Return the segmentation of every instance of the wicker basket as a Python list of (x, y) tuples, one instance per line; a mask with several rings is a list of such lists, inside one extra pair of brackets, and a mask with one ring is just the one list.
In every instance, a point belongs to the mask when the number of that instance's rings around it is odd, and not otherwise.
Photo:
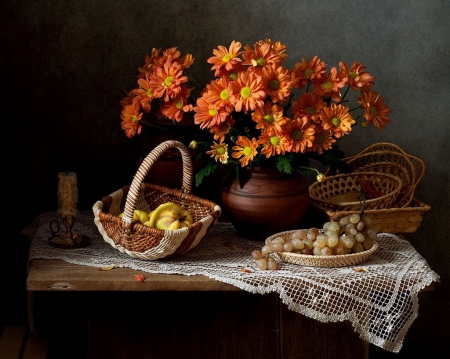
[(327, 210), (352, 211), (358, 211), (361, 207), (361, 202), (358, 198), (361, 193), (360, 181), (362, 180), (371, 183), (375, 190), (381, 193), (379, 197), (365, 200), (365, 209), (388, 208), (395, 202), (400, 190), (402, 187), (402, 181), (399, 177), (389, 174), (377, 172), (357, 172), (353, 173), (326, 177), (323, 181), (317, 181), (309, 186), (311, 203), (319, 207)]
[[(379, 233), (390, 233), (394, 234), (401, 233), (413, 233), (418, 229), (426, 212), (430, 210), (430, 206), (414, 198), (407, 207), (366, 210), (364, 212), (364, 216), (371, 219), (374, 229)], [(315, 206), (327, 214), (329, 220), (338, 220), (342, 217), (356, 213), (360, 213), (360, 211), (330, 211), (322, 207)]]
[(415, 188), (423, 177), (425, 172), (425, 163), (420, 159), (406, 153), (398, 146), (394, 144), (385, 142), (381, 142), (372, 145), (368, 147), (355, 156), (348, 157), (344, 159), (351, 167), (355, 171), (360, 172), (373, 171), (391, 174), (399, 177), (402, 181), (402, 187), (395, 203), (395, 207), (407, 207), (413, 201)]
[[(192, 160), (187, 148), (181, 143), (177, 141), (165, 141), (151, 151), (141, 164), (130, 186), (126, 186), (96, 202), (93, 207), (95, 217), (94, 221), (105, 241), (118, 250), (133, 257), (149, 260), (155, 260), (182, 254), (194, 248), (215, 224), (221, 213), (221, 208), (216, 204), (208, 200), (200, 198), (191, 194), (193, 177)], [(178, 204), (189, 211), (193, 218), (193, 222), (190, 226), (175, 230), (161, 230), (147, 226), (132, 220), (135, 208), (149, 212), (165, 202), (173, 202)], [(151, 167), (164, 152), (174, 147), (181, 151), (183, 163), (183, 180), (181, 189), (172, 189), (154, 184), (143, 183), (144, 178)], [(123, 218), (118, 217), (123, 212)]]
[[(354, 253), (342, 255), (318, 256), (287, 252), (274, 253), (275, 257), (283, 261), (299, 265), (319, 267), (340, 267), (357, 265), (366, 261), (378, 250), (379, 246), (377, 242), (375, 242), (371, 249), (358, 253)], [(290, 231), (281, 232), (271, 236), (266, 239), (266, 243), (271, 242), (274, 238), (282, 236), (286, 240), (291, 238), (293, 232), (298, 230), (292, 230)]]

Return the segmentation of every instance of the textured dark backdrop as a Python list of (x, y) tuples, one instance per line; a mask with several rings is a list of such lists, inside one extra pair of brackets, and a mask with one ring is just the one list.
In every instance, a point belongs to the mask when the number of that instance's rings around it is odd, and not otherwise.
[(90, 209), (95, 201), (130, 182), (136, 170), (137, 153), (119, 127), (120, 99), (135, 83), (136, 70), (152, 47), (162, 48), (176, 46), (184, 53), (192, 52), (196, 60), (192, 75), (201, 82), (211, 75), (206, 60), (219, 44), (227, 45), (234, 39), (248, 45), (266, 37), (287, 44), (291, 62), (317, 55), (333, 67), (341, 61), (361, 61), (376, 78), (376, 87), (392, 110), (391, 122), (383, 133), (372, 129), (360, 137), (350, 136), (341, 145), (348, 155), (355, 154), (372, 143), (383, 141), (396, 143), (407, 152), (421, 158), (426, 163), (427, 171), (416, 191), (416, 197), (431, 206), (418, 231), (406, 236), (442, 279), (434, 291), (421, 294), (419, 316), (408, 333), (402, 351), (396, 355), (371, 346), (371, 358), (415, 358), (426, 352), (428, 358), (438, 358), (438, 351), (449, 353), (449, 225), (450, 127), (446, 112), (450, 95), (450, 74), (448, 62), (450, 55), (450, 2), (445, 0), (378, 1), (332, 0), (313, 1), (295, 0), (224, 1), (90, 0), (5, 0), (0, 13), (0, 49), (2, 135), (4, 148), (3, 188), (3, 255), (7, 270), (0, 296), (9, 298), (9, 305), (2, 308), (1, 314), (6, 321), (15, 319), (16, 312), (23, 313), (24, 300), (16, 300), (16, 292), (23, 299), (26, 249), (16, 234), (42, 211), (57, 209), (57, 174), (61, 171), (73, 171), (77, 173), (81, 209)]

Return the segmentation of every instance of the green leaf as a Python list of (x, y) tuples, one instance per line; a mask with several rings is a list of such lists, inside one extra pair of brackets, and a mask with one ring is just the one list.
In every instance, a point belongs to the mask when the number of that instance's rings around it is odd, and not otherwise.
[(292, 172), (291, 158), (290, 157), (286, 155), (287, 156), (279, 156), (277, 159), (276, 166), (279, 171), (282, 172), (286, 173), (291, 174)]
[(201, 183), (202, 183), (203, 179), (213, 173), (217, 168), (217, 163), (215, 162), (208, 162), (204, 167), (199, 170), (195, 176), (195, 182), (197, 188)]

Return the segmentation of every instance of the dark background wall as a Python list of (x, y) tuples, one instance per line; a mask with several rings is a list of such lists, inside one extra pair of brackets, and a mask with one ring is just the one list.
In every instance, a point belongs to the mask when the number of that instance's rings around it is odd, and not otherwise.
[(16, 235), (40, 212), (57, 209), (57, 174), (62, 171), (77, 172), (79, 193), (79, 209), (90, 209), (95, 201), (130, 182), (137, 168), (138, 152), (120, 129), (120, 98), (135, 85), (136, 70), (151, 49), (176, 46), (184, 53), (192, 53), (196, 59), (191, 75), (203, 84), (210, 75), (210, 65), (205, 62), (219, 44), (227, 46), (233, 39), (249, 45), (260, 39), (270, 38), (288, 45), (289, 63), (317, 55), (332, 67), (340, 61), (363, 63), (376, 78), (376, 87), (391, 109), (391, 122), (384, 131), (369, 130), (343, 140), (342, 147), (349, 156), (376, 142), (392, 142), (424, 161), (427, 167), (426, 174), (416, 190), (416, 198), (432, 206), (417, 232), (405, 236), (441, 277), (434, 291), (420, 294), (420, 314), (407, 334), (404, 349), (397, 355), (371, 347), (371, 355), (376, 358), (410, 358), (419, 353), (431, 353), (429, 357), (436, 358), (439, 350), (449, 352), (450, 331), (448, 326), (450, 315), (448, 218), (450, 214), (450, 161), (448, 103), (450, 96), (450, 72), (448, 62), (450, 55), (450, 2), (443, 0), (378, 1), (334, 0), (313, 1), (297, 0), (222, 1), (94, 0), (6, 0), (0, 12), (0, 70), (3, 158), (5, 165), (3, 169), (3, 256), (10, 260), (0, 296), (10, 298), (10, 307), (1, 311), (8, 318), (21, 309), (23, 302), (15, 299), (13, 293), (23, 291), (26, 248)]

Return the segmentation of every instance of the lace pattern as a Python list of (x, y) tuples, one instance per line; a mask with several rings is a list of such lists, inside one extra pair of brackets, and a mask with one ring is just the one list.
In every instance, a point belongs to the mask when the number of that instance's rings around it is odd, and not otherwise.
[[(261, 294), (277, 292), (281, 300), (289, 309), (322, 322), (333, 322), (349, 320), (361, 338), (377, 346), (393, 352), (400, 352), (405, 335), (418, 314), (418, 295), (421, 290), (435, 281), (439, 281), (439, 275), (432, 271), (426, 262), (408, 242), (392, 234), (383, 233), (378, 235), (379, 249), (368, 261), (358, 266), (335, 268), (308, 267), (279, 261), (277, 271), (260, 271), (256, 268), (250, 255), (251, 251), (262, 247), (262, 242), (248, 240), (240, 237), (231, 224), (218, 222), (200, 244), (189, 252), (174, 258), (151, 261), (133, 258), (115, 249), (103, 240), (94, 223), (94, 217), (92, 211), (81, 211), (78, 216), (73, 229), (73, 233), (83, 234), (91, 238), (92, 243), (87, 247), (68, 250), (55, 248), (49, 245), (48, 238), (52, 235), (49, 228), (50, 221), (60, 217), (54, 212), (44, 212), (21, 232), (31, 239), (29, 259), (60, 259), (70, 263), (87, 266), (104, 267), (112, 265), (151, 273), (193, 275), (204, 275), (210, 278), (230, 284), (248, 292)], [(355, 272), (356, 267), (363, 267), (365, 271)]]

